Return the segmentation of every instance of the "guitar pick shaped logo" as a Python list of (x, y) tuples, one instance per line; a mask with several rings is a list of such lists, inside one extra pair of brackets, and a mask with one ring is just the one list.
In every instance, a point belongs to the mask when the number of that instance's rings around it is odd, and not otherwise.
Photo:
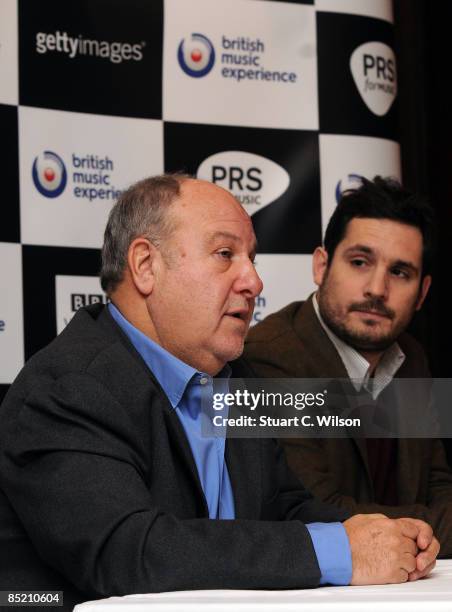
[(210, 156), (201, 163), (197, 171), (197, 177), (214, 183), (230, 191), (242, 205), (250, 216), (272, 203), (286, 192), (290, 183), (290, 177), (286, 169), (268, 158), (249, 152), (233, 150), (234, 151), (221, 151)]
[(378, 116), (384, 116), (389, 110), (397, 94), (396, 60), (393, 50), (383, 42), (373, 41), (359, 46), (353, 52), (350, 59), (350, 67), (355, 84), (364, 102), (371, 112)]

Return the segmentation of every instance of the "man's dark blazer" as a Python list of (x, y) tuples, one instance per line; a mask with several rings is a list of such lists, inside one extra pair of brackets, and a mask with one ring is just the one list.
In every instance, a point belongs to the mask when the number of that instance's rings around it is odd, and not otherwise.
[(226, 459), (232, 484), (237, 520), (210, 520), (191, 450), (178, 418), (151, 372), (104, 307), (98, 305), (80, 310), (61, 335), (29, 361), (12, 386), (0, 409), (0, 589), (64, 589), (66, 609), (78, 601), (121, 594), (192, 589), (272, 589), (312, 587), (319, 584), (319, 568), (310, 537), (303, 522), (344, 520), (348, 513), (314, 500), (288, 470), (280, 448), (271, 440), (226, 440)]
[[(440, 439), (398, 439), (397, 468), (398, 506), (377, 505), (367, 458), (365, 439), (315, 439), (292, 438), (283, 441), (289, 465), (313, 494), (322, 500), (354, 513), (368, 513), (381, 512), (393, 518), (408, 516), (423, 519), (431, 524), (441, 544), (441, 556), (452, 556), (452, 476)], [(338, 352), (320, 324), (310, 298), (307, 302), (295, 302), (268, 317), (250, 330), (245, 346), (244, 357), (258, 376), (268, 378), (328, 378), (348, 379), (348, 374)], [(396, 376), (403, 378), (429, 378), (430, 374), (424, 352), (413, 338), (404, 333), (397, 340), (406, 357)]]

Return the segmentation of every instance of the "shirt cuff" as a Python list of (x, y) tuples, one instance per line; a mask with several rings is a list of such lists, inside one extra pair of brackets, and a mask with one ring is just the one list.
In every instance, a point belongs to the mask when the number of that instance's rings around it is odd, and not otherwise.
[(317, 558), (321, 573), (320, 585), (328, 584), (335, 585), (346, 585), (350, 584), (352, 576), (352, 564), (351, 551), (348, 537), (342, 524), (338, 522), (332, 523), (320, 523), (314, 523), (306, 524), (306, 527), (311, 537), (313, 545)]

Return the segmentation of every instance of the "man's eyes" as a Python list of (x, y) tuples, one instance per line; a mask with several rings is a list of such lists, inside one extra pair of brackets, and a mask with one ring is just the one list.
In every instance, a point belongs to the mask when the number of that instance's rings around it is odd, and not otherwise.
[[(390, 274), (398, 278), (405, 279), (409, 279), (410, 275), (408, 271), (402, 268), (398, 267), (394, 267), (390, 269)], [(354, 267), (358, 268), (362, 268), (370, 265), (366, 259), (360, 258), (354, 258), (350, 260), (350, 264)]]
[(350, 261), (350, 262), (352, 266), (357, 267), (362, 267), (366, 265), (367, 263), (367, 261), (361, 258), (355, 258)]
[(400, 278), (408, 279), (410, 276), (406, 270), (396, 267), (391, 270), (391, 274)]
[(229, 249), (221, 249), (219, 250), (215, 253), (221, 257), (219, 258), (225, 259), (227, 260), (232, 258), (233, 254), (231, 250)]

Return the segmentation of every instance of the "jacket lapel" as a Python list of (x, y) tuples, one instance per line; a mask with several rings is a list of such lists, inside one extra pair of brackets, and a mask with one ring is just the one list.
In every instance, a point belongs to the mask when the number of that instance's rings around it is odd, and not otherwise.
[(173, 451), (175, 455), (179, 455), (181, 461), (181, 465), (186, 466), (188, 473), (194, 487), (198, 494), (198, 498), (200, 501), (200, 507), (201, 513), (208, 517), (209, 512), (206, 500), (199, 477), (198, 472), (189, 443), (184, 430), (176, 413), (168, 401), (168, 406), (165, 412), (165, 419), (167, 426), (169, 435), (173, 443)]
[(106, 308), (100, 313), (98, 320), (101, 325), (107, 333), (116, 335), (121, 344), (130, 354), (134, 360), (127, 359), (127, 367), (135, 367), (140, 369), (143, 380), (143, 385), (147, 385), (151, 383), (160, 393), (162, 401), (162, 407), (169, 437), (173, 443), (172, 450), (174, 454), (179, 456), (181, 460), (181, 464), (186, 467), (190, 479), (198, 495), (201, 513), (208, 517), (209, 514), (207, 504), (191, 449), (187, 438), (180, 421), (175, 411), (171, 405), (166, 395), (154, 375), (130, 341), (113, 319)]
[[(313, 296), (312, 294), (309, 299), (300, 308), (294, 321), (294, 327), (295, 331), (304, 345), (309, 347), (311, 354), (311, 359), (317, 366), (315, 377), (329, 379), (339, 379), (348, 380), (349, 378), (347, 371), (335, 347), (322, 327), (312, 304)], [(370, 490), (372, 490), (373, 486), (368, 464), (366, 443), (364, 438), (354, 438), (350, 435), (350, 439), (357, 449), (360, 457), (365, 469)]]

